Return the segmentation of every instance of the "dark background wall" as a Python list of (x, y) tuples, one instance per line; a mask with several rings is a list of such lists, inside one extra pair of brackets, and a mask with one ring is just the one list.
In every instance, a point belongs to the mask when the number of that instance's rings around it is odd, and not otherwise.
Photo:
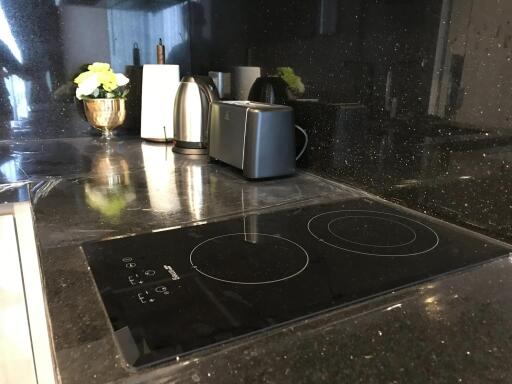
[[(81, 65), (93, 61), (109, 61), (116, 71), (131, 72), (133, 64), (155, 63), (155, 44), (160, 37), (167, 46), (167, 63), (180, 64), (182, 74), (205, 74), (210, 70), (228, 70), (235, 65), (261, 65), (265, 74), (273, 74), (278, 66), (291, 66), (302, 79), (306, 89), (303, 98), (318, 99), (319, 103), (358, 103), (365, 107), (370, 118), (387, 120), (391, 112), (385, 101), (387, 83), (389, 98), (396, 98), (397, 118), (404, 120), (435, 117), (453, 123), (476, 126), (496, 131), (512, 129), (510, 93), (512, 30), (507, 16), (510, 6), (496, 0), (243, 0), (0, 0), (0, 53), (1, 77), (0, 106), (3, 138), (37, 135), (39, 121), (51, 121), (55, 128), (51, 135), (68, 136), (88, 134), (75, 109), (71, 81)], [(140, 59), (134, 61), (135, 52)]]
[[(251, 13), (249, 39), (251, 64), (268, 67), (291, 66), (302, 75), (307, 86), (306, 96), (332, 102), (360, 102), (378, 109), (383, 107), (385, 86), (388, 71), (392, 70), (394, 83), (393, 92), (398, 98), (400, 109), (414, 113), (426, 113), (435, 51), (435, 45), (441, 8), (440, 1), (419, 0), (415, 1), (390, 0), (386, 1), (373, 0), (369, 1), (355, 0), (340, 1), (261, 0), (251, 3)], [(433, 37), (425, 40), (425, 36)]]
[[(211, 4), (209, 45), (204, 43), (204, 36), (198, 31), (192, 35), (192, 51), (195, 56), (196, 72), (206, 73), (208, 68), (229, 71), (232, 65), (247, 65), (262, 66), (264, 73), (273, 74), (278, 66), (290, 66), (301, 76), (306, 85), (305, 98), (317, 98), (327, 102), (361, 102), (378, 110), (383, 108), (385, 86), (388, 71), (392, 71), (394, 83), (393, 94), (397, 97), (400, 110), (426, 114), (436, 47), (436, 39), (440, 21), (441, 1), (418, 0), (413, 2), (400, 0), (377, 1), (347, 0), (343, 1), (331, 0), (281, 0), (231, 1), (213, 0)], [(195, 36), (199, 36), (198, 45), (194, 44)], [(196, 11), (201, 13), (199, 4)]]

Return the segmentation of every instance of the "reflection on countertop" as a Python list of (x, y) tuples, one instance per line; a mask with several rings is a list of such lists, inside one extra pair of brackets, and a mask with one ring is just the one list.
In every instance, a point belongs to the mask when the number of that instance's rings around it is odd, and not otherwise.
[(112, 150), (107, 142), (107, 147), (93, 158), (92, 162), (91, 177), (84, 182), (85, 200), (90, 207), (96, 210), (104, 217), (109, 219), (113, 222), (118, 222), (121, 213), (126, 206), (136, 198), (130, 175), (128, 162), (124, 157)]
[[(315, 173), (368, 190), (390, 200), (507, 241), (512, 240), (512, 229), (507, 212), (512, 208), (510, 170), (512, 166), (512, 135), (505, 132), (483, 130), (465, 125), (461, 126), (438, 118), (377, 120), (368, 118), (363, 108), (300, 101), (301, 107), (296, 109), (297, 120), (309, 133), (310, 143), (300, 166)], [(135, 186), (133, 193), (137, 194), (137, 188), (143, 188), (142, 196), (146, 198), (154, 215), (181, 211), (180, 203), (174, 198), (166, 199), (182, 190), (188, 197), (188, 211), (197, 212), (188, 219), (197, 221), (203, 216), (193, 204), (204, 193), (215, 197), (217, 183), (223, 185), (234, 180), (235, 172), (225, 167), (215, 168), (201, 160), (175, 157), (167, 147), (149, 143), (140, 143), (132, 136), (119, 137), (113, 145), (119, 156), (129, 159), (130, 172), (143, 173), (144, 185)], [(0, 183), (31, 179), (47, 185), (47, 178), (65, 175), (78, 178), (91, 172), (94, 156), (101, 156), (101, 143), (95, 138), (86, 137), (78, 139), (0, 142)], [(214, 211), (223, 204), (218, 198), (208, 209)], [(133, 204), (122, 213), (126, 215), (138, 205)], [(217, 180), (220, 171), (227, 179)], [(235, 184), (242, 183), (237, 174)]]
[(341, 189), (336, 185), (312, 175), (301, 173), (288, 178), (255, 182), (248, 181), (237, 171), (221, 164), (209, 162), (207, 157), (195, 157), (173, 154), (170, 145), (142, 142), (136, 138), (117, 138), (107, 144), (96, 138), (68, 139), (15, 142), (0, 142), (0, 184), (30, 181), (31, 189), (41, 244), (45, 247), (54, 247), (79, 243), (88, 240), (153, 230), (180, 225), (191, 222), (316, 198), (322, 195), (358, 192)]

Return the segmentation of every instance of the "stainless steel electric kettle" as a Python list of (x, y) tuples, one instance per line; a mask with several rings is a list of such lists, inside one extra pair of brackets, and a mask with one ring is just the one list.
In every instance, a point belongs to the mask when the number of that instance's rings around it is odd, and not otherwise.
[(174, 138), (176, 142), (173, 151), (178, 153), (187, 154), (197, 154), (206, 155), (208, 152), (208, 132), (211, 102), (219, 99), (217, 90), (211, 78), (206, 76), (185, 76), (182, 80), (177, 91), (174, 108)]

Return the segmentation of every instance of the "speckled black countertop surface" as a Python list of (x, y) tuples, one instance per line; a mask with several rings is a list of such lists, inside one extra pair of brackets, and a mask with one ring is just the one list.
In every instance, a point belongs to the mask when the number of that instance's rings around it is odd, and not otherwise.
[(512, 227), (510, 216), (512, 209), (512, 136), (508, 130), (486, 130), (431, 117), (400, 119), (370, 117), (363, 106), (302, 102), (295, 109), (296, 119), (309, 133), (309, 146), (300, 164), (314, 172), (374, 193), (389, 200), (506, 241), (512, 241)]
[(28, 185), (33, 203), (57, 367), (62, 383), (237, 383), (260, 382), (264, 383), (359, 382), (363, 383), (458, 382), (480, 383), (506, 382), (512, 380), (512, 370), (508, 361), (512, 348), (511, 281), (512, 263), (508, 257), (423, 284), (222, 347), (194, 354), (185, 359), (135, 373), (125, 369), (116, 347), (103, 309), (79, 245), (85, 241), (176, 226), (207, 219), (212, 220), (261, 209), (275, 210), (309, 201), (328, 201), (333, 197), (361, 195), (365, 193), (303, 173), (290, 178), (255, 183), (246, 181), (230, 168), (200, 160), (176, 156), (165, 146), (142, 143), (137, 139), (116, 139), (107, 147), (95, 138), (0, 142), (2, 165), (1, 188), (11, 199), (17, 192), (22, 199)]

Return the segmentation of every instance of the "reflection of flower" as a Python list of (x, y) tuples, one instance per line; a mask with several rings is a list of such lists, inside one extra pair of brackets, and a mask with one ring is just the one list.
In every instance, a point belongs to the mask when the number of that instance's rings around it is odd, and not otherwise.
[(127, 204), (135, 199), (135, 195), (132, 189), (125, 190), (125, 188), (115, 188), (95, 187), (87, 183), (85, 184), (86, 202), (93, 208), (99, 211), (104, 216), (113, 219), (118, 219), (121, 213)]
[(277, 75), (281, 77), (288, 85), (291, 90), (296, 94), (300, 95), (305, 92), (305, 87), (300, 77), (296, 75), (291, 67), (277, 67)]
[(124, 98), (129, 90), (122, 88), (127, 85), (129, 81), (127, 77), (120, 73), (114, 73), (108, 63), (94, 63), (88, 66), (87, 71), (83, 72), (74, 79), (74, 83), (78, 86), (76, 90), (76, 97), (80, 100), (84, 98)]
[(92, 176), (85, 184), (85, 192), (87, 204), (97, 210), (104, 216), (114, 220), (117, 220), (125, 207), (136, 198), (131, 182), (128, 165), (125, 159), (118, 154), (106, 153), (95, 158), (93, 163)]

